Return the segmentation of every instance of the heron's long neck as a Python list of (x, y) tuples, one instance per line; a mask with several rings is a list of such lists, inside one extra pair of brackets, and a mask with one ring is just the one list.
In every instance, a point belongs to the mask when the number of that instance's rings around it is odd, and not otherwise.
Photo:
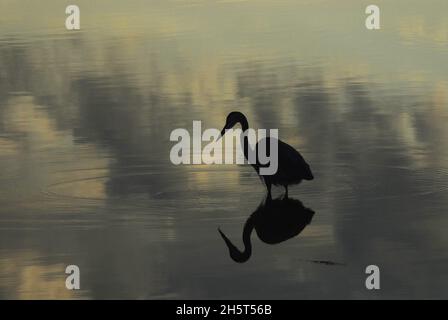
[[(248, 159), (248, 152), (249, 144), (247, 134), (245, 134), (243, 140), (243, 150), (245, 158)], [(242, 129), (243, 135), (249, 128), (249, 127), (247, 119), (245, 117), (241, 119), (240, 122)]]
[(247, 119), (244, 117), (242, 118), (241, 118), (239, 122), (240, 122), (242, 129), (243, 133), (244, 132), (249, 129), (249, 127)]
[(242, 254), (245, 256), (250, 257), (252, 250), (251, 239), (250, 239), (252, 231), (254, 228), (254, 218), (251, 216), (246, 222), (246, 223), (243, 230), (243, 238), (244, 250)]
[(219, 229), (219, 231), (225, 242), (229, 250), (230, 255), (233, 260), (240, 263), (247, 261), (250, 257), (252, 252), (252, 247), (250, 237), (253, 230), (255, 226), (254, 216), (252, 215), (247, 221), (244, 227), (243, 234), (243, 238), (244, 250), (240, 251)]

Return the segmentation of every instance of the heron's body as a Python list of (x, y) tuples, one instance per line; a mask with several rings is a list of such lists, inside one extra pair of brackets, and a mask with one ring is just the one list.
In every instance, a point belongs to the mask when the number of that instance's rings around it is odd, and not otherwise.
[[(269, 190), (271, 185), (287, 187), (289, 185), (299, 184), (303, 180), (312, 180), (313, 176), (309, 166), (299, 152), (289, 145), (278, 139), (278, 167), (276, 173), (272, 175), (260, 175)], [(257, 158), (257, 163), (253, 165), (254, 169), (259, 173), (262, 166)], [(266, 145), (269, 145), (269, 141), (266, 141)], [(269, 137), (265, 139), (274, 139)], [(258, 142), (256, 148), (258, 149)]]
[(254, 229), (260, 240), (268, 244), (277, 244), (292, 238), (300, 234), (307, 225), (310, 224), (314, 215), (314, 211), (304, 206), (300, 200), (288, 198), (278, 199), (268, 199), (264, 202), (262, 202), (255, 212), (248, 218), (245, 224), (242, 237), (244, 246), (243, 252), (239, 250), (220, 229), (218, 229), (229, 250), (230, 257), (236, 262), (242, 263), (247, 261), (250, 257), (252, 253), (251, 234)]
[[(263, 180), (267, 188), (268, 196), (271, 196), (271, 186), (273, 185), (286, 187), (286, 197), (288, 194), (288, 185), (298, 184), (303, 180), (313, 180), (313, 175), (309, 166), (299, 152), (289, 145), (278, 139), (278, 162), (277, 171), (271, 175), (260, 175), (260, 168), (267, 165), (262, 165), (258, 158), (258, 149), (261, 141), (255, 145), (256, 162), (251, 164)], [(249, 127), (246, 117), (241, 112), (232, 112), (227, 116), (226, 124), (221, 133), (224, 134), (226, 129), (232, 128), (236, 123), (240, 123), (244, 133)], [(244, 154), (247, 160), (248, 156), (249, 145), (247, 135), (244, 138)], [(274, 139), (267, 136), (265, 144), (268, 148), (270, 144), (269, 139)]]

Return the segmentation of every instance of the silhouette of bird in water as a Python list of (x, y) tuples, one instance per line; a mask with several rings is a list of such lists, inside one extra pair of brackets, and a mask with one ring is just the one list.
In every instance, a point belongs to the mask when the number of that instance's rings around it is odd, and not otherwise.
[[(258, 156), (258, 150), (260, 142), (255, 145), (255, 149), (256, 159), (255, 163), (250, 163), (263, 180), (266, 186), (269, 199), (271, 196), (271, 185), (280, 185), (285, 187), (285, 197), (288, 197), (288, 185), (298, 184), (303, 180), (313, 180), (314, 178), (310, 167), (299, 152), (289, 145), (278, 139), (278, 165), (277, 172), (271, 175), (260, 175), (260, 168), (269, 166), (260, 162)], [(247, 118), (240, 112), (235, 111), (228, 114), (225, 125), (221, 132), (221, 137), (225, 134), (227, 129), (232, 129), (238, 122), (241, 126), (244, 134), (249, 128)], [(247, 133), (243, 139), (243, 150), (245, 158), (248, 160), (249, 145)], [(270, 140), (275, 138), (266, 137), (265, 146), (267, 147), (267, 151), (269, 152)]]
[(250, 257), (252, 253), (251, 236), (252, 231), (255, 230), (260, 240), (268, 244), (277, 244), (294, 237), (301, 233), (306, 226), (310, 223), (314, 215), (314, 211), (304, 206), (301, 201), (292, 198), (274, 199), (267, 198), (247, 220), (243, 230), (243, 238), (244, 250), (240, 251), (227, 237), (218, 227), (218, 230), (229, 250), (230, 257), (236, 262), (242, 263), (247, 261)]

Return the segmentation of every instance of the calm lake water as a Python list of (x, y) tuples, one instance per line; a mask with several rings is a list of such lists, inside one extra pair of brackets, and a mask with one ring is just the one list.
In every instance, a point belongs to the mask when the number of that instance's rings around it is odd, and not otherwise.
[[(446, 0), (419, 1), (415, 0), (375, 1), (381, 9), (381, 31), (369, 31), (364, 27), (365, 9), (370, 1), (291, 0), (281, 1), (136, 1), (75, 1), (81, 10), (81, 31), (65, 31), (65, 1), (0, 1), (0, 298), (127, 298), (131, 299), (202, 298), (267, 298), (271, 299), (322, 298), (448, 298), (448, 25)], [(253, 254), (245, 264), (234, 263), (217, 229), (221, 229), (237, 247), (242, 248), (243, 225), (264, 199), (265, 189), (250, 165), (172, 165), (169, 158), (171, 130), (181, 127), (192, 131), (192, 120), (202, 120), (204, 128), (222, 128), (227, 114), (235, 109), (245, 113), (252, 128), (278, 128), (280, 138), (300, 150), (313, 169), (315, 179), (290, 188), (290, 196), (315, 212), (311, 222), (299, 235), (276, 245), (264, 243), (252, 232)], [(66, 265), (77, 264), (81, 271), (81, 291), (65, 290)], [(365, 267), (371, 264), (380, 266), (381, 290), (370, 291), (365, 288)], [(273, 196), (280, 196), (284, 190), (276, 188)]]

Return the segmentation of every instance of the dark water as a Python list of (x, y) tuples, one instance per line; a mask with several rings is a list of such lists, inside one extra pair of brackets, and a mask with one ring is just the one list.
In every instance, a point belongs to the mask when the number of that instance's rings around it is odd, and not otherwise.
[[(446, 1), (376, 1), (382, 11), (382, 30), (368, 32), (364, 26), (366, 1), (188, 1), (76, 1), (81, 9), (81, 31), (65, 31), (65, 1), (0, 1), (0, 298), (138, 298), (448, 298), (448, 138), (448, 26)], [(234, 110), (245, 112), (253, 128), (278, 128), (281, 139), (300, 150), (313, 169), (315, 180), (290, 188), (290, 196), (315, 212), (311, 222), (299, 235), (276, 245), (265, 244), (252, 233), (252, 256), (244, 265), (233, 262), (217, 230), (218, 226), (241, 249), (244, 223), (264, 199), (265, 189), (251, 167), (232, 165), (173, 166), (169, 159), (171, 130), (180, 127), (192, 130), (192, 120), (203, 120), (203, 127), (222, 128), (227, 113)], [(81, 291), (65, 290), (65, 266), (76, 263), (81, 269)], [(373, 292), (365, 289), (365, 268), (372, 263), (381, 269), (381, 289)]]

